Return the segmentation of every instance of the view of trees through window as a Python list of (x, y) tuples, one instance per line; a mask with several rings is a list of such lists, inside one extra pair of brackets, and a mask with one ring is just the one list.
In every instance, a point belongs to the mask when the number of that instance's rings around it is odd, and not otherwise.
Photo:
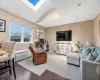
[(31, 42), (31, 34), (32, 36), (31, 31), (32, 31), (31, 28), (20, 25), (19, 24), (11, 23), (10, 26), (10, 41), (21, 42)]

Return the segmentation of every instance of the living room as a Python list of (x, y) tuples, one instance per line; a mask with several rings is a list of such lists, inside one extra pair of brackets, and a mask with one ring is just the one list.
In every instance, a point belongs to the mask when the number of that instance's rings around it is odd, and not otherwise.
[[(11, 0), (0, 0), (0, 53), (0, 80), (23, 80), (21, 79), (30, 80), (34, 80), (32, 79), (39, 80), (100, 80), (100, 41), (100, 0), (80, 0), (82, 1), (76, 0), (74, 1), (70, 0), (42, 0), (19, 0), (15, 1)], [(33, 2), (36, 1), (35, 3)], [(84, 61), (83, 59), (84, 56)]]

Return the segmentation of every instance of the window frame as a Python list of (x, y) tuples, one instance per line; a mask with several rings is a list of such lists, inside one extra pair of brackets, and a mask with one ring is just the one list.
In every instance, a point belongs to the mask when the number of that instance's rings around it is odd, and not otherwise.
[[(33, 29), (30, 27), (25, 26), (27, 25), (23, 25), (19, 23), (14, 22), (10, 22), (9, 24), (9, 41), (12, 41), (10, 40), (11, 36), (10, 35), (11, 35), (10, 31), (11, 33), (10, 26), (12, 24), (16, 24), (21, 26), (21, 42), (15, 42), (18, 43), (33, 43)], [(28, 42), (24, 42), (24, 36), (23, 35), (24, 31), (24, 27), (30, 28), (31, 30), (31, 39), (29, 40), (32, 40)]]

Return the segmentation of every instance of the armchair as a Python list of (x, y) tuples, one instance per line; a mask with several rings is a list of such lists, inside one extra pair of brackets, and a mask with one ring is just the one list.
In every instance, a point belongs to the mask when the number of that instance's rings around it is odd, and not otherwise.
[(47, 62), (47, 56), (46, 52), (40, 52), (36, 53), (34, 50), (32, 43), (29, 47), (28, 47), (33, 56), (33, 63), (37, 65), (38, 64), (42, 64)]
[[(7, 63), (4, 65), (0, 65), (0, 71), (1, 73), (0, 74), (0, 75), (8, 71), (9, 71), (11, 75), (13, 69), (14, 76), (16, 80), (16, 75), (15, 70), (14, 61), (15, 51), (14, 53), (15, 49), (15, 42), (11, 41), (13, 42), (3, 42), (2, 47), (1, 45), (0, 53), (4, 53), (4, 55), (1, 55), (0, 58), (0, 63), (2, 64), (3, 63)], [(2, 70), (3, 70), (6, 69), (6, 71), (1, 72), (1, 69)], [(11, 63), (12, 60), (12, 65)]]

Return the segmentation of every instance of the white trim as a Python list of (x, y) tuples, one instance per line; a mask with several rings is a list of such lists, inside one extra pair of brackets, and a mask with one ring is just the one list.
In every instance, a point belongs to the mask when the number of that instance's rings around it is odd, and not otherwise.
[(21, 36), (22, 34), (21, 41), (23, 44), (24, 42), (24, 26), (22, 26), (21, 31)]
[(35, 6), (32, 4), (27, 0), (20, 0), (22, 1), (31, 8), (35, 11), (37, 11), (43, 4), (46, 0), (40, 0)]
[(16, 54), (22, 52), (28, 51), (28, 49), (22, 49), (24, 50), (19, 50), (15, 51)]

